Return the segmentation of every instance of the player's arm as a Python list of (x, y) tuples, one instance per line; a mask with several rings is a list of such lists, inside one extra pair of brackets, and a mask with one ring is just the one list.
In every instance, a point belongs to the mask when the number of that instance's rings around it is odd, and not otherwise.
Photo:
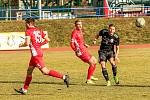
[(93, 44), (96, 44), (96, 42), (99, 37), (104, 35), (105, 33), (105, 32), (109, 31), (107, 29), (103, 29), (99, 31), (100, 32), (96, 34), (94, 40), (93, 39)]
[(50, 40), (48, 36), (46, 35), (45, 34), (44, 40), (41, 44), (41, 46), (47, 44)]
[(119, 58), (118, 54), (119, 56), (119, 50), (120, 50), (119, 46), (119, 42), (120, 40), (118, 36), (117, 35), (113, 35), (116, 37), (116, 41), (115, 52), (115, 59), (119, 62), (120, 62)]
[(81, 55), (80, 48), (79, 49), (79, 44), (77, 42), (76, 38), (76, 34), (73, 32), (71, 36), (71, 40), (70, 45), (73, 50), (74, 50), (76, 55), (79, 56)]
[(81, 55), (80, 49), (78, 44), (77, 41), (72, 38), (70, 44), (71, 48), (74, 50), (76, 55), (79, 56)]
[(76, 48), (79, 48), (77, 44), (76, 37), (76, 36), (75, 32), (72, 32), (70, 44), (71, 48), (75, 51), (78, 49)]
[(116, 46), (116, 55), (115, 55), (118, 59), (119, 51), (119, 46)]
[(93, 44), (96, 44), (96, 42), (99, 37), (104, 35), (106, 31), (107, 33), (108, 30), (107, 29), (103, 29), (99, 31), (100, 32), (95, 35), (95, 39), (93, 40)]
[(26, 36), (25, 38), (25, 42), (19, 44), (19, 47), (24, 47), (29, 46), (30, 42), (30, 36)]
[(97, 39), (99, 38), (99, 34), (96, 34), (94, 40), (93, 39), (93, 44), (96, 44)]
[(87, 48), (91, 47), (89, 45), (85, 43), (84, 46)]
[(115, 53), (116, 51), (115, 56), (115, 61), (116, 59), (119, 63), (120, 61), (118, 54), (119, 56), (119, 46), (120, 45), (116, 46), (116, 50)]

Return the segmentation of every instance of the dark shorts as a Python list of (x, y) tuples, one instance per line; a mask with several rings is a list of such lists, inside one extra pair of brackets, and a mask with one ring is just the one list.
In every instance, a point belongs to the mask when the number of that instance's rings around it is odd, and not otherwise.
[(92, 54), (91, 56), (88, 52), (84, 52), (84, 54), (83, 52), (81, 56), (78, 56), (81, 60), (88, 63), (92, 56)]
[(29, 65), (30, 66), (39, 67), (37, 68), (41, 69), (45, 67), (45, 63), (44, 62), (43, 57), (39, 57), (35, 56), (36, 57), (31, 57), (31, 59)]
[(107, 62), (107, 60), (109, 60), (111, 58), (115, 58), (115, 53), (112, 51), (104, 51), (100, 50), (98, 51), (99, 57), (99, 62), (103, 61)]

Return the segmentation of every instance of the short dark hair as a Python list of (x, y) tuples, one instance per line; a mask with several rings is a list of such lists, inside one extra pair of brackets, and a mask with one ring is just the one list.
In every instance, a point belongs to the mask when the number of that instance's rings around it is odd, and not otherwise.
[(75, 23), (76, 24), (79, 22), (83, 22), (80, 20), (76, 20)]
[(26, 23), (30, 23), (34, 24), (35, 23), (35, 19), (33, 18), (28, 18), (24, 21), (26, 21)]
[(113, 24), (109, 24), (109, 27), (115, 27), (115, 25)]

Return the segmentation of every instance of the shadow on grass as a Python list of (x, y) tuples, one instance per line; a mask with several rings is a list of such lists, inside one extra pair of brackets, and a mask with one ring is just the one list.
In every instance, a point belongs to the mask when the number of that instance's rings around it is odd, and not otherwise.
[[(131, 84), (133, 85), (129, 84), (131, 85), (124, 85), (120, 84), (118, 85), (114, 85), (110, 86), (110, 87), (114, 86), (112, 87), (136, 87), (134, 88), (138, 87), (136, 88), (141, 87), (150, 87), (150, 85), (137, 85)], [(92, 85), (95, 86), (107, 86), (105, 85)]]
[[(62, 82), (37, 82), (33, 81), (33, 82), (30, 83), (33, 84), (51, 84), (64, 85), (64, 84), (63, 80)], [(1, 79), (0, 83), (21, 83), (21, 84), (25, 82), (21, 81), (2, 81)], [(78, 84), (69, 84), (72, 85), (80, 85)]]
[(121, 87), (150, 87), (150, 85), (116, 85), (114, 86)]
[[(41, 95), (43, 96), (44, 95), (54, 95), (52, 94), (27, 94), (24, 96), (29, 95), (30, 96), (35, 95), (33, 96), (39, 95), (37, 96)], [(23, 95), (18, 93), (16, 94), (0, 94), (1, 95), (13, 95), (20, 96), (18, 95), (23, 96), (25, 95)]]
[[(123, 85), (124, 84), (121, 84), (117, 85), (113, 85), (111, 86), (120, 87), (150, 87), (150, 85), (139, 85), (141, 84), (137, 85), (139, 84), (135, 85), (133, 84), (127, 85), (129, 84)], [(51, 84), (64, 85), (64, 84), (63, 80), (62, 82), (33, 82), (30, 84)], [(70, 85), (77, 85), (81, 86), (79, 85), (84, 86), (105, 86), (107, 85), (95, 84), (94, 85), (90, 84), (92, 85), (84, 83), (83, 84), (77, 83), (70, 83)], [(21, 81), (0, 81), (0, 83), (24, 83)]]

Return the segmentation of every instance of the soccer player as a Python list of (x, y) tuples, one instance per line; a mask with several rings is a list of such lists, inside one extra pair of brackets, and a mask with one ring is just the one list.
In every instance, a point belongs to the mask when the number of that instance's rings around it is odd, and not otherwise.
[(49, 39), (47, 35), (41, 30), (35, 26), (35, 20), (32, 18), (28, 18), (25, 20), (26, 24), (26, 29), (27, 27), (25, 34), (26, 35), (25, 42), (20, 44), (19, 47), (23, 47), (28, 46), (30, 47), (31, 54), (31, 58), (29, 64), (29, 66), (27, 70), (27, 73), (23, 88), (18, 89), (20, 90), (15, 89), (15, 91), (22, 94), (26, 94), (30, 83), (32, 79), (32, 75), (33, 71), (35, 68), (35, 67), (39, 69), (43, 74), (44, 75), (52, 76), (53, 77), (63, 79), (65, 84), (66, 84), (68, 88), (69, 86), (69, 77), (68, 75), (64, 75), (54, 70), (50, 70), (45, 67), (45, 64), (43, 58), (43, 53), (41, 47), (43, 45), (49, 42)]
[(87, 47), (89, 47), (89, 45), (85, 44), (83, 37), (84, 32), (82, 30), (82, 21), (80, 20), (76, 20), (75, 23), (75, 28), (72, 33), (71, 37), (71, 41), (70, 44), (71, 48), (75, 51), (76, 56), (82, 60), (84, 62), (89, 64), (88, 75), (87, 74), (87, 79), (86, 83), (89, 84), (96, 84), (92, 81), (94, 80), (98, 80), (98, 78), (94, 78), (93, 75), (94, 72), (96, 67), (96, 62), (97, 62), (95, 57), (90, 54), (87, 50)]
[(117, 70), (116, 61), (120, 62), (119, 61), (119, 57), (118, 59), (119, 51), (119, 37), (115, 32), (115, 26), (112, 24), (110, 24), (108, 29), (104, 29), (100, 30), (100, 31), (96, 36), (93, 42), (94, 42), (95, 45), (97, 39), (101, 36), (102, 38), (100, 48), (98, 51), (99, 57), (99, 62), (101, 65), (102, 69), (102, 73), (104, 77), (107, 82), (107, 86), (110, 86), (111, 84), (110, 79), (109, 81), (109, 76), (106, 68), (106, 64), (107, 60), (109, 61), (112, 67), (113, 75), (114, 80), (116, 84), (119, 84), (119, 81), (117, 77)]

